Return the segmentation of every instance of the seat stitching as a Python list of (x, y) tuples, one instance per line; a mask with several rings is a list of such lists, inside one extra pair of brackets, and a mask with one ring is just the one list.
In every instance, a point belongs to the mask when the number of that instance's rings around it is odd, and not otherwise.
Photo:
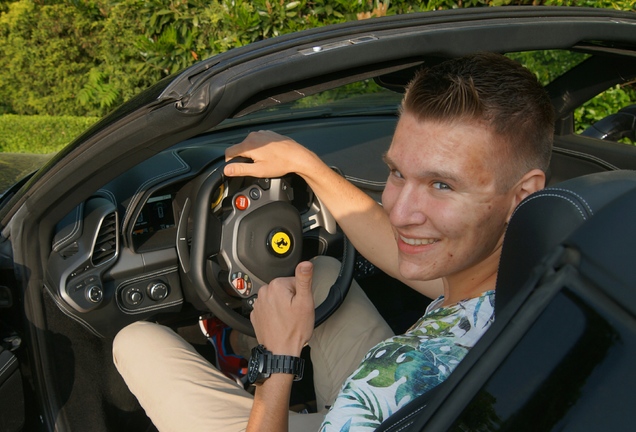
[(516, 208), (511, 217), (512, 218), (521, 207), (529, 202), (538, 198), (545, 197), (554, 197), (562, 199), (567, 201), (573, 205), (579, 212), (583, 220), (587, 220), (586, 216), (579, 205), (573, 200), (567, 197), (561, 195), (555, 194), (550, 194), (542, 193), (542, 194), (529, 198), (523, 202)]
[(582, 201), (585, 205), (591, 214), (593, 214), (593, 211), (591, 207), (588, 203), (583, 197), (576, 193), (570, 190), (558, 188), (550, 188), (547, 190), (556, 190), (561, 191), (572, 194)]
[(402, 423), (407, 421), (411, 421), (410, 422), (403, 425), (398, 429), (395, 429), (396, 432), (398, 432), (409, 426), (414, 422), (411, 418), (413, 417), (427, 406), (427, 404), (426, 404), (405, 415), (400, 419), (398, 420), (392, 425), (387, 428), (387, 432), (389, 430), (393, 430), (392, 428), (396, 427)]
[(15, 356), (14, 356), (10, 358), (9, 358), (8, 362), (3, 365), (1, 369), (0, 367), (0, 376), (2, 376), (9, 368), (9, 367), (13, 365), (17, 360)]

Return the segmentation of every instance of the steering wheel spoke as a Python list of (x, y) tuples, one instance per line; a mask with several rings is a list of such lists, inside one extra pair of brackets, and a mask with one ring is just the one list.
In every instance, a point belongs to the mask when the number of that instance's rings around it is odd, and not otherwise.
[(337, 224), (335, 219), (317, 196), (312, 193), (312, 198), (309, 204), (308, 210), (301, 214), (303, 233), (313, 230), (317, 228), (321, 227), (331, 234), (335, 234), (337, 230)]

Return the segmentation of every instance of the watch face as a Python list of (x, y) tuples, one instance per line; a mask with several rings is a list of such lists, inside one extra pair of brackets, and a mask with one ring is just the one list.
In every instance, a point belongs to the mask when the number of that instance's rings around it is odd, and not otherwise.
[(252, 384), (256, 383), (259, 379), (260, 375), (263, 370), (264, 346), (258, 345), (252, 349), (252, 352), (248, 364), (248, 371), (247, 375), (249, 383)]
[(248, 363), (248, 380), (250, 384), (254, 384), (258, 378), (259, 370), (259, 366), (261, 355), (254, 350), (253, 351)]

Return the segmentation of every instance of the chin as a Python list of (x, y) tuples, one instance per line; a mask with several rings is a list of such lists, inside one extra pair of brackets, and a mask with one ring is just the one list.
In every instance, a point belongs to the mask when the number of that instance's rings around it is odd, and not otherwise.
[(437, 271), (433, 271), (433, 269), (428, 268), (429, 266), (406, 261), (399, 259), (399, 269), (400, 275), (404, 278), (408, 280), (421, 281), (425, 281), (437, 279), (443, 276)]

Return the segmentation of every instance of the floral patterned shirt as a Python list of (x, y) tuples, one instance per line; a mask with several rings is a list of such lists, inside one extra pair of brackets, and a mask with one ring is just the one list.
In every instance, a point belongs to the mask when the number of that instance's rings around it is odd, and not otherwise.
[(424, 315), (404, 334), (392, 337), (378, 344), (368, 352), (358, 368), (345, 382), (321, 427), (320, 432), (372, 431), (391, 415), (410, 401), (444, 381), (487, 329), (494, 320), (494, 291), (487, 291), (478, 297), (461, 301), (448, 307), (440, 307), (445, 297), (439, 297), (428, 306)]

